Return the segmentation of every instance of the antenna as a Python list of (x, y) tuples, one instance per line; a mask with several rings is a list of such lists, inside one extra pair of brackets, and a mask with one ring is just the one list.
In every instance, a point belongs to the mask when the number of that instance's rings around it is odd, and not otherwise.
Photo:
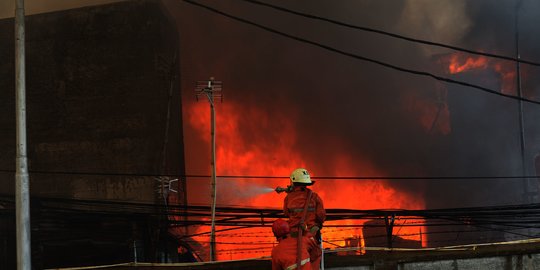
[(204, 95), (205, 96), (206, 96), (211, 104), (211, 106), (213, 106), (213, 102), (215, 98), (219, 98), (221, 102), (223, 102), (222, 87), (222, 81), (215, 81), (213, 76), (207, 81), (197, 81), (195, 90), (196, 94), (196, 100), (199, 101), (200, 97)]

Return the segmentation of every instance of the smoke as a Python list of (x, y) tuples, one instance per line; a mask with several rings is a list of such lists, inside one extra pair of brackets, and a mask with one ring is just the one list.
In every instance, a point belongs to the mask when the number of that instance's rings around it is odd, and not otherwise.
[[(467, 5), (467, 1), (463, 0), (449, 1), (410, 0), (405, 2), (406, 3), (401, 14), (400, 21), (396, 28), (399, 33), (407, 33), (416, 38), (435, 41), (448, 44), (455, 44), (461, 41), (463, 37), (467, 34), (472, 24), (473, 24), (466, 11)], [(446, 52), (446, 50), (430, 46), (421, 47), (427, 55), (432, 55)]]
[[(289, 131), (280, 125), (291, 121), (296, 138), (289, 151), (273, 159), (280, 161), (301, 157), (310, 170), (319, 175), (410, 176), (482, 176), (521, 175), (516, 102), (479, 92), (474, 89), (450, 85), (360, 61), (292, 40), (214, 14), (188, 4), (169, 1), (167, 5), (179, 23), (181, 46), (182, 75), (185, 109), (193, 102), (193, 82), (213, 76), (224, 82), (225, 103), (234, 105), (242, 116), (238, 121), (238, 140), (244, 140), (253, 148), (263, 145), (277, 146), (276, 142)], [(387, 3), (383, 1), (353, 1), (336, 3), (313, 2), (307, 7), (299, 3), (275, 3), (295, 9), (350, 23), (478, 50), (511, 55), (512, 27), (498, 25), (513, 22), (511, 11), (504, 11), (512, 5), (493, 5), (488, 1), (409, 1), (402, 3)], [(438, 59), (454, 52), (347, 29), (235, 1), (231, 2), (208, 2), (214, 7), (258, 23), (350, 52), (409, 68), (428, 71), (443, 76), (452, 77)], [(520, 203), (521, 184), (513, 180), (461, 180), (396, 180), (384, 182), (400, 191), (414, 197), (424, 198), (428, 208)], [(194, 128), (185, 124), (187, 173), (207, 173), (209, 146)], [(457, 75), (453, 78), (500, 89), (500, 76), (491, 70)], [(537, 18), (524, 12), (522, 41), (531, 42), (539, 37), (526, 31)], [(251, 119), (255, 108), (275, 119)], [(534, 50), (524, 45), (528, 57), (538, 59)], [(526, 132), (529, 142), (536, 137), (536, 131), (531, 129)], [(538, 83), (524, 82), (528, 89), (538, 89)], [(533, 1), (524, 1), (523, 6), (539, 6)], [(277, 174), (279, 171), (262, 171), (255, 174)], [(536, 113), (536, 109), (527, 107), (527, 112)], [(291, 162), (289, 171), (298, 166)], [(264, 157), (265, 162), (272, 163), (271, 158)], [(279, 115), (291, 116), (289, 121)], [(284, 168), (278, 174), (287, 175)], [(489, 23), (500, 22), (489, 28)], [(270, 147), (267, 153), (273, 155)]]

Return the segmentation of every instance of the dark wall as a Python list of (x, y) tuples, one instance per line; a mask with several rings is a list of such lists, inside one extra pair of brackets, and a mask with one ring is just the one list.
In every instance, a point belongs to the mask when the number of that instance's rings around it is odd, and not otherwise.
[[(159, 1), (127, 1), (119, 3), (31, 16), (26, 18), (26, 81), (28, 152), (31, 191), (32, 263), (36, 269), (51, 267), (78, 266), (124, 262), (133, 260), (133, 243), (137, 243), (139, 261), (155, 261), (176, 241), (163, 229), (164, 223), (157, 210), (151, 213), (141, 213), (136, 209), (126, 209), (115, 215), (103, 214), (103, 210), (88, 208), (84, 212), (64, 213), (51, 212), (43, 207), (41, 198), (52, 197), (69, 199), (112, 200), (149, 203), (162, 202), (155, 175), (184, 175), (184, 164), (178, 60), (178, 33)], [(15, 144), (14, 19), (6, 19), (0, 22), (0, 195), (7, 195), (5, 202), (0, 202), (0, 227), (0, 269), (15, 269), (14, 207), (9, 198), (14, 192)], [(183, 185), (180, 181), (178, 199), (173, 201), (184, 202)]]
[[(27, 123), (29, 168), (31, 172), (31, 191), (34, 195), (153, 201), (156, 180), (138, 175), (180, 174), (184, 171), (181, 114), (181, 103), (177, 83), (178, 44), (176, 31), (158, 1), (131, 1), (122, 3), (30, 16), (26, 20)], [(0, 122), (0, 193), (13, 193), (13, 171), (15, 167), (15, 105), (13, 19), (0, 20)]]

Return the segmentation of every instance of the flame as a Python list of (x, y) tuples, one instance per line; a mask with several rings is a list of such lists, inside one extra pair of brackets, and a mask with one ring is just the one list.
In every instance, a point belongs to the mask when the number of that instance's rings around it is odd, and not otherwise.
[(486, 57), (480, 56), (476, 58), (472, 57), (467, 57), (464, 61), (462, 55), (458, 54), (454, 54), (450, 56), (450, 63), (448, 67), (449, 73), (454, 74), (464, 72), (473, 69), (484, 69), (488, 67), (488, 61)]
[[(346, 148), (340, 145), (339, 139), (331, 143), (337, 151), (329, 156), (304, 156), (298, 146), (300, 137), (296, 125), (298, 118), (294, 111), (267, 111), (258, 106), (234, 102), (229, 99), (226, 103), (216, 103), (216, 159), (217, 175), (233, 175), (286, 176), (297, 167), (306, 167), (315, 178), (317, 173), (324, 170), (326, 174), (336, 176), (365, 175), (384, 176), (384, 173), (366, 159), (361, 160), (348, 154)], [(424, 202), (420, 199), (398, 191), (384, 181), (366, 180), (362, 181), (352, 180), (319, 180), (312, 188), (323, 200), (326, 208), (363, 209), (399, 208), (416, 209), (424, 208)], [(289, 184), (288, 179), (218, 179), (218, 204), (276, 208), (281, 209), (284, 197), (273, 192), (257, 192), (257, 188), (272, 188)], [(218, 260), (249, 258), (270, 255), (275, 240), (269, 228), (252, 228), (221, 233), (217, 233), (217, 256)], [(210, 140), (209, 105), (201, 102), (184, 105), (187, 122), (207, 144)], [(364, 237), (358, 228), (331, 227), (331, 225), (362, 224), (362, 221), (348, 221), (328, 222), (328, 227), (323, 228), (323, 238), (333, 241), (334, 245), (324, 245), (328, 247), (343, 246), (346, 238), (354, 237), (361, 238), (360, 244), (364, 243)], [(417, 228), (404, 226), (400, 233), (406, 238), (421, 241)], [(199, 241), (208, 243), (208, 236), (195, 238)], [(199, 228), (198, 231), (208, 231), (208, 228)]]
[(443, 63), (447, 65), (447, 72), (451, 74), (455, 74), (477, 70), (486, 70), (491, 69), (499, 75), (500, 79), (500, 91), (505, 94), (516, 95), (516, 73), (514, 64), (509, 61), (504, 61), (483, 56), (467, 56), (466, 54), (457, 52), (447, 57), (443, 58)]

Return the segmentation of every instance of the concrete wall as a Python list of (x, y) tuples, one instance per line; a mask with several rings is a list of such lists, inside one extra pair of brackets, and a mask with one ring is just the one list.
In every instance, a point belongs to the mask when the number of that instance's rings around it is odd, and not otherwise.
[(374, 268), (371, 266), (355, 266), (353, 267), (343, 267), (327, 268), (324, 269), (344, 270), (371, 270)]
[[(530, 241), (472, 246), (465, 246), (451, 250), (441, 250), (401, 251), (397, 250), (391, 251), (368, 251), (365, 255), (357, 256), (338, 256), (334, 253), (325, 254), (325, 269), (330, 270), (425, 270), (478, 270), (483, 269), (498, 270), (525, 270), (540, 269), (540, 239)], [(199, 270), (222, 269), (271, 269), (271, 262), (267, 259), (247, 260), (211, 263), (154, 265), (144, 264), (138, 264), (136, 269), (170, 269)], [(113, 266), (103, 269), (134, 269), (134, 265), (123, 265), (121, 266)]]
[(380, 264), (375, 264), (367, 266), (327, 267), (324, 269), (339, 270), (406, 270), (432, 270), (436, 269), (441, 270), (483, 270), (487, 269), (494, 270), (531, 270), (540, 269), (540, 254), (527, 254), (523, 255), (513, 255), (493, 257), (461, 259), (443, 260), (417, 262), (397, 263), (392, 266)]
[(525, 270), (540, 269), (540, 241), (536, 240), (499, 244), (477, 245), (464, 246), (454, 250), (428, 251), (410, 251), (402, 252), (398, 251), (369, 253), (363, 256), (345, 256), (340, 258), (339, 256), (328, 257), (328, 261), (326, 269), (347, 270), (359, 269), (386, 270), (430, 270), (434, 269), (447, 270), (473, 270), (490, 269), (513, 270)]
[(443, 269), (454, 270), (475, 270), (490, 269), (513, 270), (529, 270), (540, 269), (540, 254), (529, 254), (525, 255), (514, 255), (483, 258), (461, 259), (434, 261), (430, 262), (403, 263), (399, 265), (399, 270), (427, 270), (438, 269), (445, 270)]

